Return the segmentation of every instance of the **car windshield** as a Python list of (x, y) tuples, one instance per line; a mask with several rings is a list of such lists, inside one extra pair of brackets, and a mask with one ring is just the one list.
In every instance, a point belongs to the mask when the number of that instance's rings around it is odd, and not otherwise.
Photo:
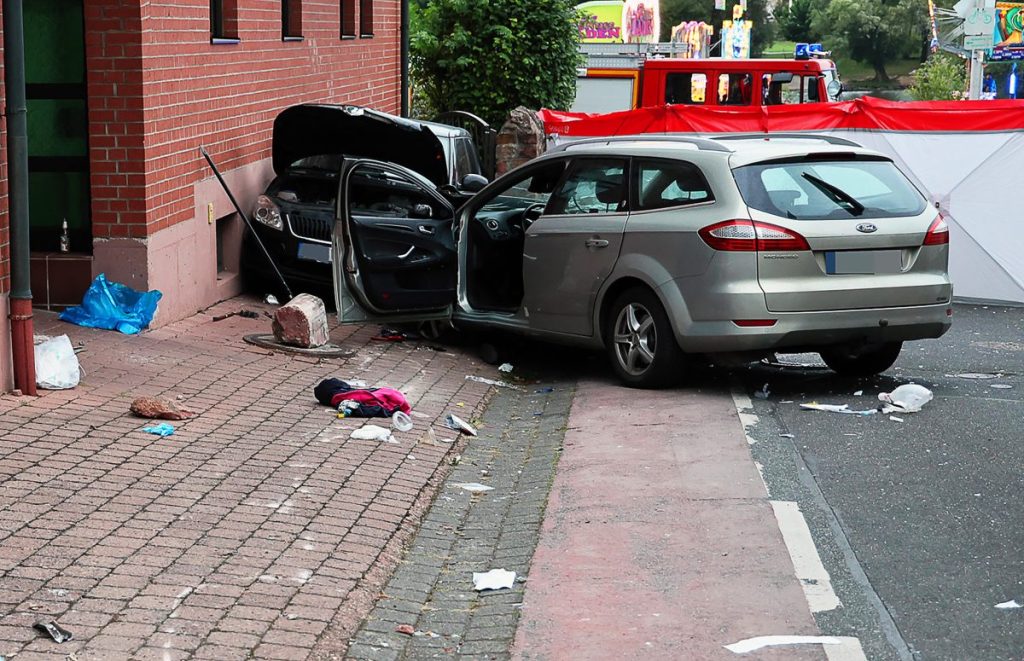
[(297, 169), (322, 171), (336, 175), (340, 168), (343, 156), (339, 154), (321, 154), (300, 159), (294, 162), (290, 165), (290, 169)]
[(921, 195), (890, 160), (854, 160), (790, 160), (755, 164), (737, 168), (734, 175), (745, 202), (752, 208), (783, 217), (803, 220), (849, 218), (880, 218), (918, 215), (927, 204)]

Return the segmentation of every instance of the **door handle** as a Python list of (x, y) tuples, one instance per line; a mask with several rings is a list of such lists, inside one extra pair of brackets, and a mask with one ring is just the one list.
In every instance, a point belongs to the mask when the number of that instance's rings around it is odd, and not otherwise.
[(610, 241), (606, 240), (593, 238), (585, 240), (585, 246), (589, 248), (601, 248), (608, 247)]
[(430, 235), (434, 235), (435, 229), (432, 227), (424, 225), (419, 225), (418, 230), (421, 234)]

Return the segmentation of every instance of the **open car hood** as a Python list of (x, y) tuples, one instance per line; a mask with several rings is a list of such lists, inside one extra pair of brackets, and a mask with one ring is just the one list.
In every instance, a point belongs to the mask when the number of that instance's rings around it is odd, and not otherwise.
[(365, 158), (394, 163), (419, 173), (438, 186), (448, 183), (447, 168), (442, 144), (432, 131), (422, 123), (357, 106), (337, 105), (303, 104), (290, 107), (279, 113), (274, 122), (272, 144), (273, 167), (278, 176), (299, 159), (326, 154), (341, 154), (355, 158)]

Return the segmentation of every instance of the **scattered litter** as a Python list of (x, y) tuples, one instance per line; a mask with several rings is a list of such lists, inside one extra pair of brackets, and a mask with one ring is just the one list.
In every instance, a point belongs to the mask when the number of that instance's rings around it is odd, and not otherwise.
[(157, 435), (162, 437), (166, 437), (174, 434), (175, 428), (171, 425), (167, 423), (161, 423), (156, 425), (142, 428), (142, 431)]
[(765, 400), (769, 398), (770, 394), (769, 388), (769, 384), (765, 383), (761, 390), (755, 392), (754, 395), (755, 398)]
[(904, 419), (890, 414), (889, 418), (891, 421), (898, 422), (904, 422)]
[(1011, 609), (1018, 609), (1024, 607), (1024, 604), (1020, 604), (1015, 600), (1011, 600), (1006, 602), (1000, 603), (995, 605), (995, 608), (1006, 610)]
[(34, 345), (34, 355), (36, 382), (40, 388), (54, 390), (74, 388), (78, 385), (81, 377), (80, 365), (70, 340), (67, 335), (61, 335)]
[(404, 342), (407, 338), (406, 333), (387, 327), (381, 327), (377, 335), (372, 337), (371, 340), (387, 342)]
[(795, 438), (795, 435), (791, 433), (781, 433), (780, 432), (779, 437), (791, 439)]
[(540, 388), (534, 391), (537, 393), (550, 393), (556, 390), (552, 387), (543, 387), (545, 388)]
[(162, 295), (160, 291), (139, 292), (121, 284), (107, 281), (105, 274), (101, 273), (93, 280), (85, 294), (81, 305), (67, 308), (59, 314), (59, 319), (81, 326), (118, 331), (125, 334), (137, 334), (144, 328), (148, 327), (156, 311), (158, 303)]
[(449, 459), (449, 464), (452, 466), (456, 466), (460, 464), (461, 462), (461, 456), (460, 454), (456, 454)]
[(778, 403), (783, 404), (790, 404), (794, 403), (793, 400), (782, 400)]
[(839, 645), (843, 642), (839, 637), (827, 636), (783, 635), (773, 635), (769, 636), (761, 636), (745, 639), (724, 647), (735, 654), (743, 654), (766, 647), (791, 645), (806, 644)]
[(862, 396), (864, 391), (862, 390), (858, 390), (853, 393), (854, 396)]
[(513, 587), (517, 573), (503, 569), (493, 569), (487, 572), (473, 572), (473, 578), (474, 590), (479, 591), (504, 589)]
[(299, 617), (295, 614), (291, 613), (287, 614), (286, 615), (286, 619), (291, 620), (295, 620)]
[(956, 374), (948, 374), (945, 376), (952, 378), (958, 378), (976, 380), (983, 380), (994, 379), (1002, 377), (1003, 373), (960, 373)]
[(244, 309), (220, 315), (214, 316), (212, 320), (218, 322), (234, 316), (240, 316), (245, 318), (256, 319), (260, 316), (258, 312), (251, 310)]
[(472, 436), (477, 436), (477, 430), (471, 425), (455, 415), (450, 413), (446, 419), (446, 426), (452, 429), (457, 430)]
[(374, 440), (384, 442), (393, 443), (397, 442), (393, 437), (389, 429), (375, 425), (367, 424), (360, 428), (353, 431), (350, 436), (350, 439), (361, 440)]
[(513, 384), (505, 382), (474, 375), (467, 375), (464, 379), (471, 381), (494, 386), (508, 388), (516, 390), (520, 390), (522, 389)]
[(55, 620), (37, 622), (33, 627), (46, 634), (57, 643), (63, 643), (73, 639), (73, 634), (59, 625)]
[(504, 373), (510, 373), (513, 371), (514, 367), (511, 363), (504, 363), (498, 367), (498, 371)]
[(480, 493), (493, 490), (493, 487), (478, 483), (463, 483), (454, 485), (472, 493)]
[(905, 384), (896, 388), (890, 393), (879, 393), (878, 399), (889, 404), (883, 410), (887, 413), (893, 411), (908, 413), (920, 411), (924, 405), (933, 399), (933, 393), (925, 387), (915, 384)]
[(130, 412), (137, 416), (145, 418), (153, 418), (169, 420), (183, 420), (192, 417), (196, 414), (188, 409), (178, 406), (175, 402), (162, 398), (142, 396), (133, 400), (130, 406)]
[(400, 391), (390, 388), (368, 388), (363, 385), (357, 386), (334, 377), (321, 381), (314, 389), (314, 396), (323, 406), (331, 406), (338, 410), (339, 417), (392, 417), (397, 410), (408, 415), (412, 410), (405, 397)]
[(1012, 385), (1008, 384), (992, 384), (988, 387), (995, 389), (1012, 389), (1013, 387)]
[(392, 417), (392, 426), (399, 431), (406, 432), (413, 430), (413, 423), (409, 415), (401, 411), (395, 411)]
[(851, 410), (847, 404), (839, 405), (820, 404), (816, 402), (800, 404), (800, 408), (806, 410), (813, 410), (864, 416), (878, 414), (878, 409), (856, 410)]
[(275, 305), (279, 305), (279, 301), (276, 296), (272, 294), (268, 294), (264, 299), (264, 304)]
[(425, 631), (427, 632), (416, 630), (413, 635), (418, 637), (425, 636), (431, 638), (439, 638), (441, 634), (438, 634), (432, 631)]
[(411, 625), (403, 624), (396, 627), (395, 632), (411, 636), (415, 634), (415, 628)]

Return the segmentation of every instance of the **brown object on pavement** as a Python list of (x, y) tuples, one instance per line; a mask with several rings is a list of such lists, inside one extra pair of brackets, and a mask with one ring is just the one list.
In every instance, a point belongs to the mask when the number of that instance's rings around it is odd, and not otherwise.
[(326, 311), (323, 300), (315, 296), (304, 293), (297, 296), (274, 312), (274, 319), (272, 325), (273, 332), (278, 341), (285, 344), (307, 348), (322, 346), (328, 342), (329, 336)]
[(195, 416), (194, 412), (178, 405), (172, 401), (161, 398), (143, 396), (135, 399), (130, 406), (130, 411), (139, 417), (172, 420), (182, 420)]
[(415, 634), (415, 630), (413, 626), (407, 624), (403, 624), (396, 627), (395, 631), (399, 633), (411, 636)]

